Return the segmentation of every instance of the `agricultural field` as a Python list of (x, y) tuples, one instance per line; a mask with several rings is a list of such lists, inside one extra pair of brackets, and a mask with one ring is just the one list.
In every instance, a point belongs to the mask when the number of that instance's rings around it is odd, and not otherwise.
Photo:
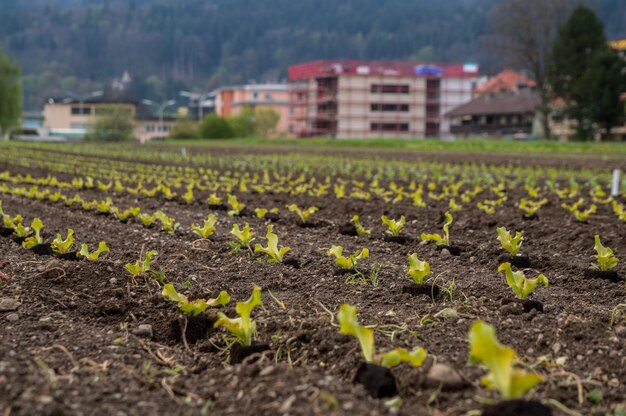
[(561, 157), (551, 150), (537, 153), (399, 149), (234, 145), (189, 146), (184, 157), (179, 146), (0, 144), (0, 177), (0, 415), (448, 415), (626, 415), (626, 180), (617, 198), (610, 195), (612, 168), (626, 169), (625, 152), (573, 152)]

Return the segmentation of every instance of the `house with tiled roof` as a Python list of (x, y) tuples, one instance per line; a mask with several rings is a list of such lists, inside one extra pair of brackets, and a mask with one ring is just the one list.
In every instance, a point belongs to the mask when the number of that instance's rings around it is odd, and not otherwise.
[(536, 87), (536, 83), (521, 73), (508, 69), (507, 69), (492, 77), (485, 82), (477, 86), (474, 92), (475, 95), (490, 94), (495, 94), (507, 91), (515, 91), (521, 89), (532, 89)]

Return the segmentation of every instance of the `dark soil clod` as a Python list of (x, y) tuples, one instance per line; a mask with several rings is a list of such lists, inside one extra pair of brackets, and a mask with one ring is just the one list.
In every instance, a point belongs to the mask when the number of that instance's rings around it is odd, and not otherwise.
[(610, 270), (604, 271), (593, 269), (587, 269), (584, 274), (585, 278), (589, 278), (602, 279), (610, 281), (616, 283), (623, 281), (615, 270)]
[(438, 285), (418, 284), (411, 285), (404, 285), (402, 288), (402, 294), (409, 294), (413, 296), (419, 296), (421, 295), (430, 297), (434, 299), (438, 298), (440, 294), (440, 288)]
[(301, 266), (299, 260), (295, 257), (288, 257), (284, 259), (283, 260), (283, 264), (290, 266), (296, 269), (299, 269)]
[(62, 254), (57, 254), (58, 257), (65, 260), (76, 261), (80, 260), (80, 257), (78, 257), (78, 252), (76, 251), (72, 252), (70, 252)]
[(354, 382), (363, 385), (370, 395), (374, 398), (380, 398), (391, 397), (398, 394), (395, 378), (388, 368), (365, 362), (361, 362), (357, 370)]
[(240, 363), (244, 361), (248, 357), (254, 354), (262, 353), (262, 352), (270, 350), (270, 345), (266, 343), (254, 342), (249, 346), (244, 346), (238, 343), (234, 343), (230, 350), (230, 364), (232, 365)]
[(297, 223), (299, 227), (304, 228), (316, 228), (320, 225), (318, 223), (311, 221), (301, 222), (303, 221), (298, 221)]
[(552, 410), (548, 407), (537, 401), (513, 400), (509, 400), (500, 402), (494, 405), (488, 405), (483, 409), (482, 416), (552, 416)]
[(274, 213), (267, 212), (264, 218), (264, 219), (271, 220), (269, 221), (275, 222), (279, 220), (280, 218), (278, 214)]
[(13, 231), (14, 230), (10, 228), (0, 227), (0, 236), (4, 237), (8, 237), (12, 235)]
[(209, 332), (213, 329), (213, 325), (217, 318), (205, 314), (201, 314), (195, 317), (187, 316), (178, 316), (171, 321), (171, 332), (172, 338), (178, 342), (182, 342), (182, 328), (184, 327), (186, 318), (186, 325), (185, 336), (187, 343), (192, 344), (208, 337)]
[(386, 241), (404, 245), (405, 244), (411, 240), (411, 238), (407, 236), (395, 236), (385, 235), (384, 240)]
[(352, 236), (358, 236), (358, 234), (355, 226), (351, 223), (347, 223), (339, 227), (339, 233), (343, 235)]
[(224, 211), (228, 210), (227, 206), (223, 204), (209, 204), (208, 207), (212, 210)]
[(527, 313), (533, 310), (543, 313), (544, 310), (543, 305), (540, 301), (527, 299), (521, 302), (524, 312), (525, 313)]
[(507, 262), (519, 269), (523, 269), (530, 268), (531, 264), (530, 260), (527, 256), (521, 255), (512, 255), (507, 253), (499, 256), (498, 259), (498, 263), (501, 264)]
[(31, 249), (35, 254), (42, 255), (52, 255), (53, 253), (50, 245), (48, 244), (38, 244)]

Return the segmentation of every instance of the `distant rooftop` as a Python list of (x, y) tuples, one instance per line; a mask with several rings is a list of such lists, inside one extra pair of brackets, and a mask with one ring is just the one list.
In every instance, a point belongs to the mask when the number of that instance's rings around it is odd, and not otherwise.
[(496, 94), (485, 94), (481, 95), (469, 102), (457, 107), (446, 114), (447, 117), (477, 116), (534, 113), (540, 104), (539, 96), (534, 92), (529, 91), (519, 92), (503, 92)]
[(475, 91), (476, 94), (497, 93), (504, 91), (513, 91), (519, 89), (520, 87), (525, 88), (533, 88), (537, 85), (535, 82), (524, 75), (513, 70), (507, 69), (477, 87)]
[(285, 92), (289, 91), (289, 85), (284, 83), (268, 83), (266, 84), (256, 84), (234, 85), (221, 87), (212, 92), (215, 93), (222, 91), (226, 91), (240, 89), (248, 91), (265, 92)]
[(461, 78), (478, 76), (478, 65), (473, 63), (459, 64), (443, 64), (408, 61), (375, 61), (353, 60), (320, 60), (289, 66), (289, 80), (294, 81), (320, 76), (343, 75), (382, 76)]

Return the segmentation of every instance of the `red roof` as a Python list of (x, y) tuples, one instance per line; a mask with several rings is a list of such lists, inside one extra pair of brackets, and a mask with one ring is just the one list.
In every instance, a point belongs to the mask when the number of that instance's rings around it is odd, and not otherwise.
[(475, 91), (476, 94), (491, 93), (496, 93), (504, 91), (515, 91), (521, 86), (528, 88), (535, 88), (536, 83), (522, 74), (512, 70), (505, 70), (477, 87)]
[(372, 61), (350, 60), (319, 60), (290, 66), (288, 70), (290, 82), (315, 77), (329, 75), (364, 75), (397, 76), (434, 77), (453, 78), (478, 77), (478, 66), (474, 64), (441, 64), (423, 63), (411, 61)]

